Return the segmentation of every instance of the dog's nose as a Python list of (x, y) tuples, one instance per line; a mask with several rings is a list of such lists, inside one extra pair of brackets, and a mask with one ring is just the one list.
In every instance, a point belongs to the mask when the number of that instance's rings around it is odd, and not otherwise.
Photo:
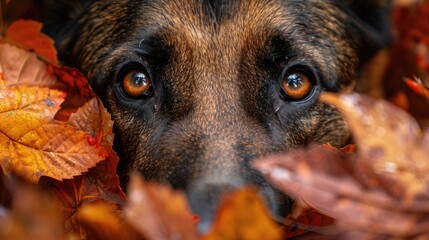
[(214, 218), (217, 211), (220, 203), (225, 194), (229, 193), (240, 187), (241, 184), (233, 183), (200, 183), (188, 189), (187, 193), (188, 195), (189, 202), (194, 213), (198, 215), (200, 219), (198, 226), (199, 231), (203, 234), (207, 233), (211, 229)]

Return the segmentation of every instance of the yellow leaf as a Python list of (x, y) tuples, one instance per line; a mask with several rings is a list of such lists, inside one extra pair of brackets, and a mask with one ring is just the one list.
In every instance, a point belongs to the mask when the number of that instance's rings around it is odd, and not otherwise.
[(0, 86), (0, 164), (7, 175), (14, 171), (32, 182), (37, 182), (40, 176), (48, 176), (57, 179), (61, 179), (70, 178), (81, 173), (102, 160), (96, 147), (90, 144), (86, 133), (79, 131), (65, 123), (55, 121), (54, 116), (63, 100), (64, 93), (44, 88), (20, 86), (7, 87), (3, 82)]
[(204, 240), (239, 239), (269, 239), (273, 240), (278, 239), (282, 239), (282, 234), (279, 227), (273, 221), (268, 214), (268, 211), (264, 203), (260, 198), (256, 190), (251, 188), (247, 188), (238, 191), (226, 197), (226, 199), (222, 202), (216, 218), (214, 224), (213, 228), (209, 234), (203, 238)]

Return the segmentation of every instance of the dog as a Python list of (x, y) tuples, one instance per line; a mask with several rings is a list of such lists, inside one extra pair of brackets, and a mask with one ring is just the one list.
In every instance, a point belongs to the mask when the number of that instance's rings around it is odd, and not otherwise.
[(114, 122), (115, 142), (114, 147), (120, 158), (118, 173), (125, 187), (131, 172), (138, 171), (148, 180), (169, 184), (175, 188), (184, 190), (194, 212), (200, 216), (199, 230), (208, 232), (220, 199), (227, 192), (248, 185), (257, 186), (275, 219), (284, 217), (290, 212), (293, 201), (268, 183), (260, 173), (251, 167), (252, 161), (268, 155), (286, 151), (315, 142), (342, 146), (350, 140), (350, 134), (342, 117), (335, 108), (317, 99), (322, 91), (338, 92), (353, 86), (361, 65), (379, 49), (387, 45), (391, 38), (389, 18), (390, 4), (388, 0), (148, 0), (79, 0), (75, 1), (55, 0), (45, 2), (44, 31), (55, 39), (60, 58), (65, 64), (77, 67), (86, 75), (93, 89), (112, 115)]

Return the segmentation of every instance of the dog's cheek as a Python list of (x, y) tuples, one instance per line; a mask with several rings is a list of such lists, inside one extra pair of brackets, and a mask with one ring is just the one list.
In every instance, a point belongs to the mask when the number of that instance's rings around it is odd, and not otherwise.
[(350, 134), (347, 128), (347, 126), (341, 114), (335, 108), (330, 105), (317, 101), (314, 105), (291, 112), (284, 111), (279, 113), (279, 128), (281, 129), (283, 138), (283, 150), (287, 151), (303, 145), (307, 145), (313, 143), (329, 143), (334, 146), (339, 147), (344, 146), (350, 139)]
[(112, 119), (114, 122), (114, 128), (115, 140), (114, 149), (117, 153), (120, 159), (118, 170), (119, 175), (124, 178), (125, 183), (131, 172), (139, 170), (139, 166), (146, 160), (149, 153), (149, 145), (152, 134), (152, 132), (147, 120), (143, 117), (138, 117), (135, 112), (137, 112), (120, 104), (109, 91), (104, 100), (103, 101), (111, 114)]
[(321, 102), (320, 101), (317, 108), (320, 116), (314, 136), (314, 141), (318, 143), (328, 143), (335, 147), (342, 147), (350, 141), (351, 134), (343, 117), (337, 109), (331, 105)]

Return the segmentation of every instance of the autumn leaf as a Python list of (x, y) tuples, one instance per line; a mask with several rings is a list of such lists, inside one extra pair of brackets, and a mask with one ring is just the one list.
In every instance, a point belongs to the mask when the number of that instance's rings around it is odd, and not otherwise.
[(89, 85), (87, 80), (82, 73), (80, 73), (77, 69), (69, 67), (58, 67), (50, 65), (49, 67), (49, 71), (64, 83), (68, 88), (68, 92), (67, 96), (55, 118), (61, 121), (67, 121), (72, 113), (76, 112), (78, 108), (82, 107), (86, 103), (91, 100), (95, 96)]
[(42, 28), (42, 23), (32, 20), (18, 20), (13, 22), (6, 31), (6, 41), (14, 44), (25, 49), (34, 51), (38, 56), (51, 63), (58, 66), (57, 52), (54, 46), (54, 41), (49, 37), (41, 32)]
[(113, 122), (111, 119), (110, 115), (104, 107), (101, 101), (97, 98), (94, 98), (78, 109), (76, 113), (72, 114), (68, 122), (70, 125), (75, 126), (75, 128), (79, 130), (87, 133), (92, 139), (94, 144), (101, 147), (107, 151), (112, 148), (114, 136), (113, 131)]
[(92, 202), (93, 203), (86, 204), (79, 208), (76, 214), (80, 221), (86, 232), (83, 238), (90, 239), (98, 239), (102, 240), (111, 239), (118, 240), (122, 239), (126, 240), (135, 239), (140, 239), (140, 238), (136, 231), (125, 221), (124, 217), (124, 213), (119, 209), (117, 205), (109, 202), (102, 201)]
[(35, 54), (8, 44), (0, 44), (0, 69), (4, 75), (4, 79), (8, 81), (5, 83), (9, 86), (20, 85), (44, 87), (65, 90), (65, 85), (56, 79), (48, 70), (46, 63), (42, 62)]
[[(50, 189), (60, 199), (65, 222), (66, 232), (77, 234), (81, 239), (85, 239), (91, 236), (95, 238), (108, 235), (112, 237), (106, 239), (133, 239), (136, 234), (127, 223), (123, 222), (123, 215), (119, 209), (125, 204), (126, 197), (121, 188), (118, 176), (116, 174), (116, 170), (118, 162), (117, 156), (111, 152), (109, 157), (92, 168), (86, 173), (67, 180), (59, 181), (48, 178), (42, 178), (40, 184)], [(99, 215), (103, 216), (108, 214), (110, 221), (98, 229), (94, 228), (94, 223)], [(118, 226), (124, 229), (131, 229), (122, 235), (123, 238), (114, 238), (117, 236), (116, 227), (109, 226), (112, 221), (118, 222)], [(91, 219), (86, 213), (91, 212), (98, 215)]]
[(78, 70), (74, 68), (65, 66), (60, 67), (54, 66), (50, 66), (50, 72), (59, 78), (59, 79), (70, 87), (69, 92), (74, 92), (78, 94), (81, 98), (85, 99), (89, 99), (95, 96), (88, 83), (88, 81), (84, 75)]
[(40, 176), (48, 176), (58, 179), (70, 178), (81, 173), (94, 165), (103, 159), (96, 147), (88, 142), (88, 137), (86, 133), (79, 131), (65, 123), (55, 121), (53, 117), (58, 109), (64, 94), (61, 92), (44, 88), (19, 86), (13, 86), (9, 88), (5, 87), (0, 88), (0, 136), (0, 163), (7, 176), (12, 170), (33, 182), (37, 182)]
[(198, 239), (194, 218), (191, 215), (185, 195), (181, 192), (172, 190), (171, 188), (148, 182), (144, 182), (140, 176), (135, 174), (131, 178), (128, 191), (129, 202), (124, 210), (129, 222), (147, 239)]
[[(307, 234), (315, 234), (317, 230), (327, 226), (334, 225), (334, 219), (321, 213), (307, 205), (303, 206), (298, 206), (302, 204), (296, 201), (294, 205), (294, 209), (293, 212), (285, 219), (284, 223), (285, 227), (284, 230), (286, 238), (290, 238), (300, 236), (304, 236)], [(300, 210), (296, 210), (297, 207), (301, 208)], [(297, 214), (295, 211), (299, 211), (299, 214)]]
[(346, 153), (324, 146), (311, 146), (306, 149), (300, 149), (287, 154), (274, 156), (256, 161), (255, 166), (275, 185), (294, 198), (305, 203), (318, 211), (336, 219), (335, 225), (330, 226), (330, 233), (341, 233), (341, 238), (354, 239), (392, 237), (403, 237), (407, 238), (427, 236), (429, 220), (429, 199), (427, 169), (428, 160), (427, 136), (422, 135), (415, 121), (403, 111), (383, 101), (377, 101), (355, 94), (335, 96), (328, 94), (321, 98), (335, 104), (344, 115), (350, 127), (358, 147), (355, 154)]
[(275, 223), (268, 214), (267, 208), (255, 189), (251, 188), (245, 188), (227, 196), (222, 202), (215, 218), (213, 227), (210, 233), (202, 238), (204, 240), (227, 239), (282, 239), (282, 233), (279, 226)]
[(54, 207), (57, 203), (48, 193), (43, 191), (37, 186), (20, 181), (15, 178), (8, 178), (6, 185), (12, 196), (12, 205), (10, 209), (7, 209), (0, 205), (0, 239), (47, 239), (54, 240), (65, 239), (65, 235), (63, 231), (60, 212)]
[(323, 100), (333, 104), (344, 114), (349, 127), (351, 129), (354, 139), (359, 147), (358, 152), (360, 158), (367, 159), (370, 172), (383, 176), (383, 179), (391, 183), (386, 185), (386, 190), (395, 196), (406, 199), (410, 199), (420, 192), (428, 191), (426, 185), (429, 179), (429, 161), (428, 134), (422, 137), (422, 132), (418, 124), (410, 115), (399, 108), (392, 105), (382, 100), (377, 101), (355, 94), (335, 96), (335, 95), (326, 94), (322, 96)]
[(408, 87), (409, 87), (415, 92), (419, 94), (424, 97), (428, 102), (429, 100), (429, 88), (423, 85), (423, 84), (420, 79), (416, 78), (414, 80), (408, 79), (406, 79), (404, 80)]

